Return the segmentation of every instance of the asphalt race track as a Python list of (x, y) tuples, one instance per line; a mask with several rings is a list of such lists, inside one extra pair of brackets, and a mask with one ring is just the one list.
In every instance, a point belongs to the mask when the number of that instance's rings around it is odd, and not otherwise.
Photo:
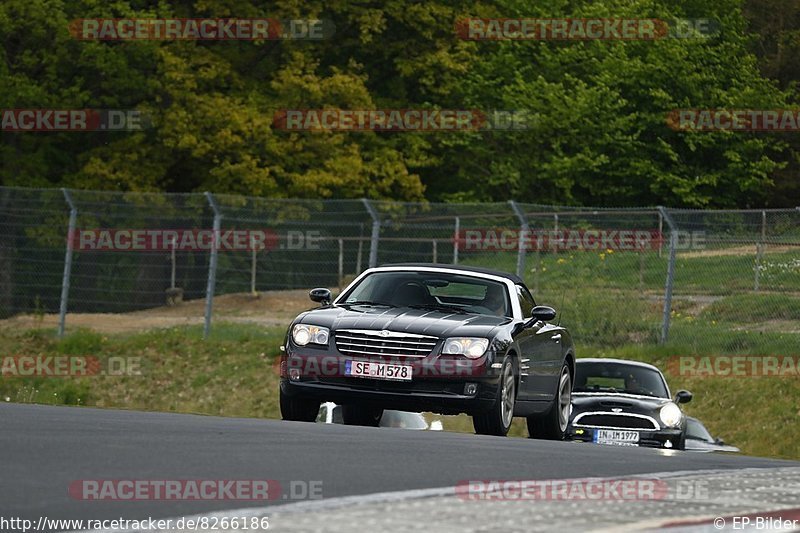
[[(466, 479), (547, 479), (619, 476), (659, 472), (781, 467), (800, 467), (800, 463), (738, 456), (653, 450), (425, 431), (357, 427), (264, 420), (33, 405), (0, 404), (0, 448), (4, 454), (0, 470), (0, 516), (93, 519), (171, 517), (252, 506), (264, 507), (269, 501), (83, 501), (69, 496), (68, 488), (75, 480), (102, 479), (166, 480), (175, 479), (267, 479), (280, 481), (283, 488), (293, 481), (321, 481), (323, 499), (391, 491), (448, 487)], [(287, 503), (280, 498), (271, 504)]]

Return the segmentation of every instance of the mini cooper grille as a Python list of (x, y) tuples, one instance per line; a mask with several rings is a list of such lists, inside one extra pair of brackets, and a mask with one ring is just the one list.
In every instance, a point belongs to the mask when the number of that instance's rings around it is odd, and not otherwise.
[(389, 331), (371, 330), (339, 330), (334, 332), (336, 346), (340, 353), (353, 356), (388, 356), (411, 357), (425, 357), (431, 353), (438, 341), (436, 337)]
[(636, 417), (623, 414), (588, 414), (576, 418), (574, 424), (582, 426), (595, 426), (630, 429), (640, 429), (656, 430), (660, 429), (650, 419)]

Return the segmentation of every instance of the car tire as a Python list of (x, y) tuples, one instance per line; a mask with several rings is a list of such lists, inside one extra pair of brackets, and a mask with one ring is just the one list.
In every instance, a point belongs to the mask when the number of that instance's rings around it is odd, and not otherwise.
[(319, 401), (297, 396), (293, 397), (286, 394), (281, 389), (280, 394), (280, 407), (281, 415), (283, 420), (307, 422), (315, 422), (319, 413), (320, 405)]
[(513, 359), (507, 358), (502, 366), (497, 396), (494, 404), (488, 411), (473, 415), (473, 426), (476, 434), (500, 436), (506, 436), (511, 426), (517, 390)]
[(569, 414), (571, 402), (572, 378), (568, 364), (565, 361), (560, 374), (555, 399), (548, 412), (543, 415), (535, 415), (527, 417), (527, 425), (530, 438), (553, 440), (563, 440), (565, 435), (569, 419)]
[(348, 404), (341, 405), (342, 420), (345, 425), (353, 425), (374, 427), (378, 427), (383, 414), (383, 409), (367, 406)]

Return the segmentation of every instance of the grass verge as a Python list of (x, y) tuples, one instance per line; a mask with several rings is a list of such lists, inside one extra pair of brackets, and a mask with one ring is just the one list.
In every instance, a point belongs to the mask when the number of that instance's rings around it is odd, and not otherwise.
[[(284, 332), (282, 328), (267, 329), (250, 325), (217, 323), (209, 340), (202, 340), (200, 327), (170, 328), (129, 335), (104, 335), (86, 330), (74, 332), (59, 342), (50, 330), (0, 331), (0, 357), (31, 355), (40, 356), (68, 355), (97, 357), (106, 369), (114, 360), (137, 361), (140, 375), (101, 375), (82, 377), (0, 377), (0, 401), (90, 406), (245, 417), (278, 418), (278, 377), (275, 366)], [(666, 374), (673, 391), (684, 388), (695, 393), (695, 400), (685, 407), (688, 413), (701, 419), (712, 433), (739, 447), (747, 454), (800, 459), (800, 423), (800, 378), (792, 377), (695, 378)], [(707, 324), (691, 321), (677, 326), (685, 329), (681, 343), (664, 346), (644, 344), (577, 346), (579, 356), (618, 357), (650, 362), (665, 371), (670, 356), (730, 353), (754, 354), (777, 353), (797, 353), (798, 335), (726, 330), (724, 335), (707, 335)], [(472, 432), (471, 422), (467, 416), (441, 417), (446, 430)], [(525, 436), (524, 421), (515, 421), (512, 436)], [(724, 307), (713, 310), (714, 316), (724, 319)]]

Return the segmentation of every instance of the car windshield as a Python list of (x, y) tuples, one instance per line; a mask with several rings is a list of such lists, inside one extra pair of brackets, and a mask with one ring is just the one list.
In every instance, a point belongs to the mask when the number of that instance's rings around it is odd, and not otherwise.
[(375, 272), (366, 276), (338, 300), (337, 305), (354, 306), (358, 305), (377, 306), (404, 307), (438, 310), (446, 312), (481, 314), (500, 317), (512, 316), (506, 287), (503, 283), (474, 276), (459, 274), (438, 272), (392, 271), (390, 272)]
[(661, 374), (656, 370), (642, 366), (629, 364), (609, 362), (577, 362), (574, 392), (602, 392), (636, 394), (664, 398), (668, 398), (669, 394)]

